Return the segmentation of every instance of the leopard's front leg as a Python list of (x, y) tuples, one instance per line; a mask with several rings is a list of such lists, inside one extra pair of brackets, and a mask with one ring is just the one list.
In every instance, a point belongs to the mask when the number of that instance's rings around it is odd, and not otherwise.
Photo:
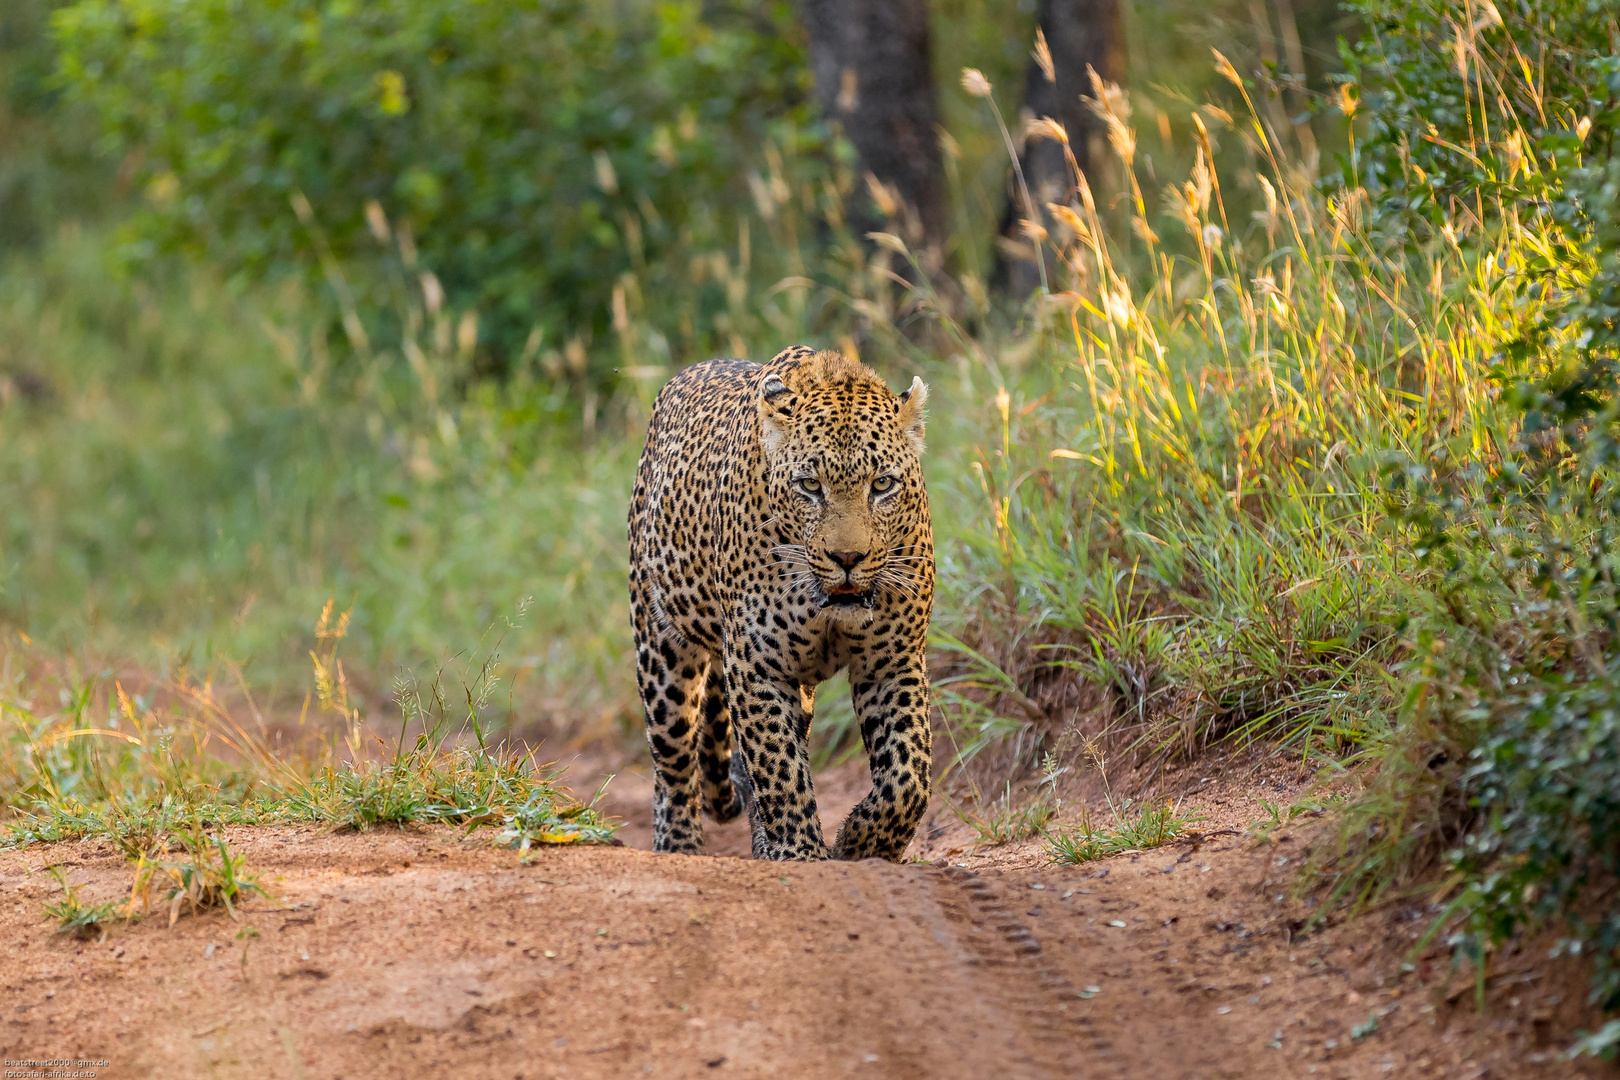
[(913, 652), (858, 656), (849, 665), (853, 702), (868, 755), (872, 789), (844, 820), (833, 848), (833, 857), (843, 859), (881, 858), (900, 861), (927, 807), (931, 794), (932, 742), (925, 654), (920, 644)]
[(826, 859), (828, 855), (814, 793), (808, 744), (808, 720), (797, 681), (776, 675), (747, 638), (737, 644), (728, 643), (725, 660), (726, 696), (731, 715), (735, 747), (752, 787), (751, 822), (753, 829), (753, 856), (757, 859), (790, 860)]

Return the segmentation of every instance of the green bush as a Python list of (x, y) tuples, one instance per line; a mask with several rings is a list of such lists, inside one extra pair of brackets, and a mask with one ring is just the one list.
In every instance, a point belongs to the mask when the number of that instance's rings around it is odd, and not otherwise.
[(1585, 672), (1510, 673), (1507, 692), (1489, 702), (1487, 733), (1469, 757), (1462, 784), (1481, 816), (1450, 860), (1466, 877), (1466, 885), (1452, 908), (1467, 915), (1467, 928), (1454, 940), (1478, 957), (1487, 944), (1503, 941), (1519, 929), (1562, 917), (1570, 929), (1563, 948), (1593, 954), (1596, 971), (1591, 999), (1608, 1009), (1620, 1008), (1620, 911), (1607, 904), (1586, 912), (1580, 903), (1598, 875), (1620, 873), (1620, 666), (1611, 660), (1603, 667)]
[(1594, 123), (1576, 139), (1580, 119), (1595, 120), (1609, 99), (1603, 80), (1593, 78), (1592, 64), (1611, 49), (1612, 10), (1596, 0), (1523, 0), (1463, 9), (1445, 0), (1367, 0), (1357, 5), (1368, 31), (1345, 55), (1350, 78), (1361, 90), (1365, 129), (1348, 178), (1373, 192), (1386, 229), (1437, 233), (1458, 214), (1457, 201), (1506, 196), (1509, 200), (1544, 194), (1548, 172), (1535, 166), (1538, 158), (1568, 166), (1583, 151), (1589, 157), (1608, 156), (1616, 134), (1614, 126)]
[[(1593, 260), (1591, 278), (1548, 317), (1546, 333), (1515, 343), (1521, 350), (1540, 351), (1544, 374), (1511, 384), (1505, 397), (1522, 411), (1522, 425), (1505, 458), (1485, 474), (1473, 499), (1459, 497), (1458, 483), (1439, 482), (1419, 490), (1415, 513), (1429, 533), (1426, 546), (1449, 565), (1448, 610), (1468, 613), (1463, 631), (1452, 635), (1467, 659), (1441, 653), (1433, 675), (1466, 673), (1442, 699), (1464, 746), (1475, 740), (1458, 781), (1472, 814), (1460, 844), (1447, 856), (1466, 884), (1451, 908), (1468, 919), (1455, 941), (1476, 956), (1521, 928), (1559, 917), (1568, 928), (1565, 948), (1594, 956), (1593, 1002), (1620, 1009), (1620, 905), (1583, 903), (1596, 877), (1620, 874), (1620, 607), (1614, 529), (1620, 504), (1620, 367), (1620, 325), (1620, 164), (1568, 170), (1557, 213)], [(1620, 96), (1620, 64), (1594, 65), (1594, 83)], [(1558, 328), (1578, 329), (1571, 348), (1557, 349)]]
[[(1433, 5), (1382, 9), (1375, 37), (1360, 49), (1382, 59), (1362, 70), (1372, 143), (1364, 163), (1385, 236), (1400, 257), (1410, 258), (1437, 236), (1469, 253), (1481, 280), (1493, 279), (1514, 310), (1489, 356), (1500, 413), (1467, 453), (1390, 456), (1392, 505), (1428, 572), (1433, 600), (1408, 611), (1407, 635), (1419, 646), (1406, 712), (1374, 792), (1351, 822), (1374, 836), (1351, 877), (1373, 891), (1439, 854), (1455, 873), (1456, 892), (1436, 928), (1449, 927), (1453, 946), (1474, 960), (1482, 992), (1489, 951), (1523, 929), (1559, 924), (1565, 950), (1594, 956), (1593, 1002), (1620, 1008), (1620, 907), (1593, 886), (1620, 873), (1620, 602), (1614, 532), (1620, 499), (1620, 175), (1610, 159), (1620, 107), (1620, 58), (1611, 56), (1610, 17), (1593, 4), (1518, 6), (1460, 28)], [(1518, 64), (1527, 54), (1547, 57), (1542, 69)]]
[[(614, 291), (626, 274), (639, 274), (642, 292), (688, 299), (659, 307), (665, 352), (696, 360), (716, 350), (715, 317), (727, 309), (724, 277), (691, 265), (696, 255), (744, 246), (753, 198), (747, 172), (763, 167), (765, 145), (791, 160), (818, 152), (820, 138), (806, 124), (808, 69), (788, 3), (543, 0), (522, 4), (452, 0), (373, 0), (363, 3), (304, 0), (78, 0), (55, 14), (63, 84), (99, 118), (108, 148), (130, 155), (147, 201), (127, 230), (132, 257), (175, 249), (205, 256), (233, 273), (316, 272), (321, 236), (347, 268), (378, 253), (368, 234), (368, 202), (409, 227), (424, 263), (438, 274), (454, 307), (475, 306), (498, 364), (516, 354), (535, 330), (558, 347), (571, 335), (601, 342), (614, 330)], [(385, 277), (354, 283), (363, 312), (387, 314)], [(298, 192), (308, 198), (317, 230), (304, 227), (288, 206)]]

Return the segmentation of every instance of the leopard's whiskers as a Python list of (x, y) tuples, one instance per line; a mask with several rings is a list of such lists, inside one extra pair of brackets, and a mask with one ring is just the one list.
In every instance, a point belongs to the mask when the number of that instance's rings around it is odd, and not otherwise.
[(875, 575), (875, 580), (888, 586), (915, 600), (920, 599), (920, 588), (913, 582), (906, 580), (893, 570), (886, 568)]
[(806, 548), (802, 545), (779, 545), (768, 549), (775, 560), (791, 564), (811, 565), (811, 561)]

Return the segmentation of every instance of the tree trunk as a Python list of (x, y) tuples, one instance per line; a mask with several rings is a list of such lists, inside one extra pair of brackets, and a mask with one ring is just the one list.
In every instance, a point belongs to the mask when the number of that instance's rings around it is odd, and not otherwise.
[[(864, 170), (898, 196), (905, 237), (914, 249), (937, 261), (945, 233), (945, 186), (937, 132), (938, 113), (931, 66), (928, 0), (799, 0), (802, 19), (808, 33), (816, 100), (825, 118), (838, 122), (858, 153)], [(881, 196), (869, 204), (863, 191), (851, 216), (854, 227), (863, 232), (886, 227)]]
[[(1109, 82), (1124, 81), (1125, 51), (1119, 0), (1040, 0), (1037, 25), (1044, 34), (1053, 62), (1055, 80), (1050, 80), (1033, 56), (1026, 71), (1026, 89), (1021, 118), (1050, 117), (1064, 125), (1080, 170), (1095, 185), (1093, 143), (1100, 145), (1104, 126), (1081, 98), (1094, 96), (1087, 65)], [(1034, 246), (1018, 226), (1029, 214), (1015, 180), (1010, 175), (992, 284), (1001, 292), (1020, 301), (1040, 286), (1040, 274), (1034, 259)], [(1039, 221), (1049, 230), (1054, 227), (1047, 203), (1069, 203), (1075, 187), (1060, 143), (1049, 139), (1025, 140), (1020, 151), (1020, 162)], [(1044, 249), (1049, 277), (1054, 269), (1050, 247)]]

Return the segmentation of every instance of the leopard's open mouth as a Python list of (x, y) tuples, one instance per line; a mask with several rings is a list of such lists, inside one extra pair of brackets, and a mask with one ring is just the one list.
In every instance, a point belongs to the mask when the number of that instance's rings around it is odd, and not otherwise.
[(837, 607), (871, 607), (874, 599), (874, 590), (870, 589), (863, 591), (848, 591), (828, 592), (824, 591), (820, 603), (820, 608)]

